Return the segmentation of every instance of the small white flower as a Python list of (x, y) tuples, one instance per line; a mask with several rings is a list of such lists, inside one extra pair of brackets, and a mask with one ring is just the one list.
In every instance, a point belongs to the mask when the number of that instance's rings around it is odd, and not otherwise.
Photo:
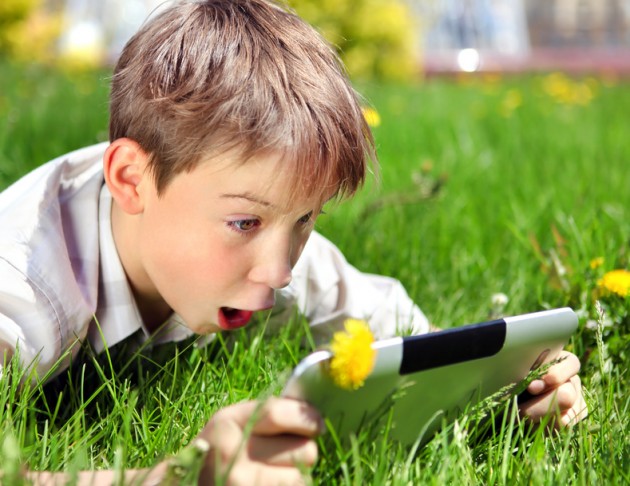
[(585, 328), (589, 330), (594, 331), (596, 330), (598, 326), (598, 322), (597, 321), (593, 319), (588, 319), (585, 325)]
[(491, 303), (493, 307), (497, 307), (501, 308), (505, 306), (506, 306), (509, 301), (509, 299), (507, 295), (503, 293), (496, 293), (491, 296)]

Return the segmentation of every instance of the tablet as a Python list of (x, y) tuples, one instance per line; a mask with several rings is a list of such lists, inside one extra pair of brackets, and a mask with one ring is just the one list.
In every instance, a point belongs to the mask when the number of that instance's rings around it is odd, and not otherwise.
[(463, 410), (508, 386), (520, 382), (534, 369), (555, 359), (577, 327), (579, 321), (571, 308), (561, 308), (473, 324), (427, 334), (393, 338), (374, 342), (372, 346), (377, 351), (374, 369), (361, 388), (349, 391), (336, 386), (325, 371), (332, 354), (328, 350), (317, 351), (304, 358), (295, 368), (283, 391), (283, 395), (304, 400), (315, 406), (341, 437), (374, 425), (380, 417), (387, 416), (390, 437), (405, 444), (425, 443), (440, 426), (453, 420)]

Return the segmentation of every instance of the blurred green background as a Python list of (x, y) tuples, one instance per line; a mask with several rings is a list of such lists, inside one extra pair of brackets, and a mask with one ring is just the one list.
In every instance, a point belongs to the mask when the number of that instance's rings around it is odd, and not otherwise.
[[(417, 81), (427, 76), (465, 72), (496, 72), (553, 71), (630, 73), (630, 10), (623, 1), (610, 0), (286, 0), (290, 7), (319, 29), (338, 50), (354, 80)], [(35, 61), (72, 69), (91, 68), (111, 65), (127, 40), (150, 14), (168, 4), (157, 0), (3, 0), (0, 4), (0, 55), (23, 61)]]
[[(160, 2), (131, 0), (126, 2), (112, 1), (102, 2), (46, 0), (3, 0), (0, 4), (0, 54), (21, 61), (35, 61), (71, 69), (92, 68), (111, 64), (123, 43)], [(408, 80), (414, 78), (418, 72), (417, 26), (407, 4), (399, 0), (291, 0), (291, 4), (304, 18), (318, 27), (331, 43), (339, 49), (350, 72), (357, 78), (370, 78)], [(119, 16), (124, 22), (116, 22)]]

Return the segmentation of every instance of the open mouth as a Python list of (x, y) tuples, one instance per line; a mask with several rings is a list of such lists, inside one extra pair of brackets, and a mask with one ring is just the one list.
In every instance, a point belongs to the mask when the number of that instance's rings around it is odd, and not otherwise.
[(228, 307), (221, 307), (219, 310), (219, 325), (222, 329), (229, 330), (238, 329), (247, 325), (252, 316), (253, 312), (244, 310), (236, 309)]

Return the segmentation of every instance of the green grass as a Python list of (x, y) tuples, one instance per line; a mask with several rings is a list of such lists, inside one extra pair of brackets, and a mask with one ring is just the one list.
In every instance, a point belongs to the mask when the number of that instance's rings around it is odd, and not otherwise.
[[(360, 89), (381, 114), (382, 124), (374, 129), (381, 161), (381, 183), (373, 183), (353, 200), (329, 209), (318, 224), (319, 230), (334, 240), (352, 263), (365, 271), (391, 275), (400, 279), (434, 324), (449, 327), (487, 318), (492, 294), (502, 292), (509, 296), (506, 315), (571, 304), (581, 315), (580, 329), (569, 346), (581, 358), (591, 414), (576, 428), (556, 435), (527, 430), (508, 413), (483, 440), (475, 416), (470, 413), (418, 451), (404, 450), (385, 440), (371, 441), (364, 436), (341, 448), (329, 434), (321, 443), (321, 458), (313, 473), (316, 484), (514, 484), (613, 484), (630, 482), (630, 394), (629, 389), (630, 301), (602, 296), (605, 324), (598, 342), (594, 293), (603, 271), (629, 267), (630, 143), (625, 132), (630, 108), (630, 85), (592, 80), (559, 80), (557, 90), (549, 86), (553, 78), (538, 76), (503, 80), (433, 81), (415, 86), (360, 85)], [(18, 370), (9, 367), (0, 380), (0, 467), (6, 476), (22, 462), (35, 469), (75, 471), (84, 468), (118, 468), (147, 466), (187, 444), (216, 409), (236, 401), (278, 393), (289, 370), (310, 348), (300, 344), (309, 336), (306, 325), (297, 317), (273, 337), (262, 326), (221, 337), (205, 349), (186, 343), (135, 355), (120, 346), (97, 358), (86, 352), (85, 363), (47, 385), (17, 390)], [(107, 74), (84, 74), (72, 77), (45, 70), (0, 64), (0, 189), (35, 166), (63, 153), (107, 138)], [(560, 102), (587, 86), (593, 95), (586, 104)], [(604, 257), (603, 266), (592, 270), (588, 264), (596, 257)]]

